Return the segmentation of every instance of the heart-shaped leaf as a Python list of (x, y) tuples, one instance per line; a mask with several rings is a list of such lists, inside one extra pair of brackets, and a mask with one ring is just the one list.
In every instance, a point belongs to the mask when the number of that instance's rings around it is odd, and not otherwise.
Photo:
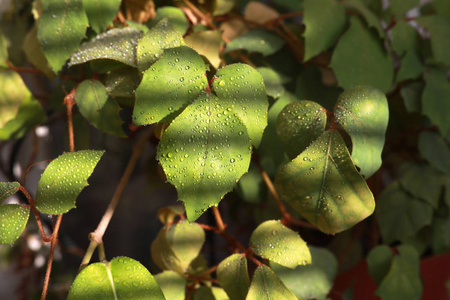
[(119, 8), (120, 8), (121, 0), (83, 0), (83, 8), (85, 11), (89, 20), (89, 23), (92, 29), (98, 33), (102, 32), (106, 29), (108, 25), (112, 24), (114, 18), (118, 12)]
[(233, 254), (225, 259), (218, 265), (217, 270), (217, 278), (220, 284), (226, 292), (231, 299), (240, 300), (245, 300), (249, 289), (250, 283), (247, 266), (247, 260), (244, 255), (238, 254)]
[(186, 45), (192, 48), (202, 55), (207, 58), (210, 63), (214, 68), (218, 68), (221, 62), (221, 60), (219, 56), (219, 52), (221, 43), (221, 37), (222, 33), (218, 30), (209, 30), (207, 31), (203, 31), (195, 32), (186, 37)]
[(20, 183), (18, 182), (0, 182), (0, 204), (8, 198), (13, 195), (17, 192), (19, 191)]
[(297, 298), (284, 284), (271, 268), (265, 265), (260, 265), (255, 271), (253, 277), (252, 282), (249, 289), (248, 294), (246, 299), (249, 300), (274, 299), (297, 300)]
[(295, 210), (325, 233), (334, 234), (347, 229), (369, 216), (375, 208), (374, 198), (366, 183), (354, 166), (349, 153), (341, 136), (336, 130), (325, 132), (304, 151), (292, 161), (283, 167), (276, 175), (276, 184), (281, 194)]
[(225, 53), (236, 50), (246, 50), (250, 52), (258, 52), (265, 56), (271, 55), (281, 49), (285, 43), (285, 41), (275, 34), (263, 29), (255, 29), (239, 36), (231, 41), (227, 46)]
[(0, 244), (13, 244), (19, 237), (25, 228), (29, 217), (30, 209), (17, 204), (7, 204), (5, 205), (0, 205)]
[(181, 275), (185, 272), (181, 266), (181, 262), (175, 254), (167, 239), (167, 227), (162, 227), (158, 234), (158, 235), (151, 245), (151, 254), (153, 262), (162, 270), (171, 270)]
[(185, 293), (186, 279), (180, 275), (173, 271), (163, 271), (163, 272), (156, 274), (154, 277), (163, 292), (166, 299), (175, 300), (185, 300)]

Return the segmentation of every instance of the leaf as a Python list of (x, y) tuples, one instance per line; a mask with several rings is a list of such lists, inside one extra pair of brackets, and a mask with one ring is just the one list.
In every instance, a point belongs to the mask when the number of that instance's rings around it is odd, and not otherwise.
[(85, 36), (86, 29), (88, 25), (88, 20), (82, 6), (82, 0), (68, 0), (64, 1), (56, 0), (42, 0), (42, 14), (40, 17), (38, 27), (38, 39), (41, 45), (46, 58), (55, 72), (59, 72), (62, 68), (68, 58), (79, 48), (79, 44)]
[(235, 190), (238, 194), (240, 198), (246, 202), (251, 203), (259, 203), (263, 202), (266, 194), (263, 189), (264, 183), (261, 174), (260, 170), (254, 164), (250, 164), (248, 172), (241, 177), (239, 181), (238, 186)]
[(393, 48), (397, 54), (397, 55), (402, 56), (407, 52), (418, 48), (419, 46), (420, 37), (415, 28), (411, 26), (409, 22), (402, 20), (398, 20), (392, 30), (392, 44)]
[[(438, 135), (437, 133), (428, 131), (422, 131), (419, 135), (418, 147), (421, 155), (424, 158), (435, 168), (440, 171), (444, 173), (450, 174), (450, 151), (448, 147), (443, 138)], [(424, 190), (428, 190), (427, 188)]]
[(104, 152), (95, 150), (83, 150), (75, 152), (64, 153), (50, 163), (46, 168), (39, 181), (37, 188), (35, 207), (42, 213), (51, 214), (55, 215), (64, 213), (75, 207), (75, 202), (78, 195), (84, 187), (88, 185), (87, 181)]
[(246, 300), (280, 299), (289, 300), (297, 300), (297, 297), (289, 290), (272, 270), (268, 266), (262, 265), (258, 266), (254, 273), (251, 285), (249, 289), (248, 294)]
[(31, 98), (31, 94), (18, 73), (11, 71), (6, 71), (4, 72), (0, 72), (0, 105), (1, 109), (0, 112), (0, 128), (2, 128), (10, 121), (16, 118), (20, 107), (25, 98)]
[(251, 152), (250, 142), (245, 127), (230, 106), (222, 106), (224, 102), (220, 100), (212, 94), (202, 94), (196, 101), (185, 109), (171, 124), (166, 130), (163, 135), (158, 148), (157, 156), (163, 168), (169, 182), (176, 187), (179, 199), (185, 203), (188, 220), (193, 223), (209, 206), (217, 205), (225, 193), (232, 190), (239, 178), (248, 170)]
[(344, 7), (343, 5), (334, 0), (304, 0), (304, 17), (303, 22), (306, 27), (304, 35), (305, 41), (305, 50), (304, 61), (306, 61), (332, 46), (336, 41), (345, 28), (346, 22), (346, 17)]
[(121, 4), (121, 0), (82, 0), (84, 9), (89, 20), (89, 24), (94, 31), (98, 33), (105, 31), (108, 25), (112, 24), (114, 18), (118, 12)]
[(219, 56), (219, 52), (222, 39), (221, 38), (222, 33), (217, 30), (208, 30), (206, 31), (202, 31), (196, 32), (191, 34), (185, 38), (186, 45), (194, 49), (201, 55), (207, 58), (211, 65), (216, 69), (220, 66), (221, 60)]
[(207, 85), (207, 80), (204, 75), (206, 71), (204, 63), (200, 56), (192, 49), (183, 45), (182, 47), (167, 49), (161, 59), (144, 72), (143, 78), (139, 86), (136, 91), (136, 96), (135, 105), (133, 113), (133, 121), (134, 125), (146, 125), (162, 121), (169, 122), (175, 118), (184, 108), (198, 97), (203, 92)]
[(17, 204), (8, 204), (4, 205), (0, 205), (0, 244), (8, 244), (12, 245), (19, 237), (25, 228), (28, 220), (30, 211), (29, 207), (23, 207)]
[(184, 13), (180, 8), (171, 6), (165, 6), (157, 8), (156, 13), (156, 17), (147, 23), (150, 28), (164, 18), (167, 18), (174, 28), (178, 30), (183, 36), (189, 27), (189, 22), (188, 22)]
[(0, 69), (7, 69), (8, 67), (6, 63), (7, 59), (8, 60), (7, 41), (7, 40), (2, 32), (0, 30)]
[(371, 250), (367, 257), (368, 269), (371, 276), (374, 280), (377, 286), (379, 286), (383, 279), (389, 272), (391, 265), (393, 254), (392, 250), (386, 245), (379, 245)]
[(185, 44), (183, 38), (177, 29), (165, 18), (156, 23), (147, 33), (146, 32), (139, 41), (137, 48), (137, 63), (139, 71), (143, 72), (149, 68), (153, 64), (163, 55), (165, 49), (179, 47)]
[(325, 109), (317, 103), (312, 101), (303, 100), (291, 103), (285, 106), (278, 116), (277, 124), (276, 124), (278, 136), (286, 152), (289, 156), (292, 159), (302, 152), (315, 140), (322, 134), (325, 128), (327, 118)]
[(425, 88), (422, 97), (422, 109), (423, 113), (430, 118), (433, 123), (438, 126), (443, 136), (446, 135), (450, 128), (450, 120), (447, 113), (450, 109), (450, 84), (447, 79), (445, 70), (437, 69), (432, 68), (424, 72), (425, 84)]
[(311, 264), (311, 256), (308, 248), (302, 238), (298, 234), (282, 224), (280, 221), (270, 220), (261, 224), (255, 229), (250, 238), (250, 245), (254, 253), (261, 257), (290, 268), (294, 268), (298, 265)]
[(434, 0), (431, 4), (434, 8), (436, 14), (440, 15), (447, 18), (448, 19), (450, 19), (450, 3), (446, 0)]
[(321, 299), (325, 300), (333, 285), (334, 279), (337, 273), (338, 265), (337, 259), (335, 257), (330, 251), (325, 248), (314, 247), (310, 246), (309, 249), (311, 253), (312, 263), (308, 265), (302, 265), (298, 266), (294, 269), (290, 269), (274, 263), (270, 263), (273, 270), (286, 286), (289, 290), (293, 292), (298, 299)]
[(200, 286), (195, 292), (193, 299), (194, 300), (215, 300), (215, 298), (210, 287), (204, 286)]
[(422, 73), (424, 70), (424, 68), (417, 53), (413, 50), (411, 50), (406, 52), (405, 56), (401, 59), (401, 66), (397, 74), (396, 81), (397, 82), (399, 82), (410, 79), (415, 79), (419, 77)]
[(240, 119), (248, 130), (248, 134), (254, 146), (259, 147), (264, 130), (267, 125), (267, 118), (268, 102), (263, 79), (260, 73), (248, 65), (239, 63), (233, 64), (219, 70), (216, 74), (216, 80), (214, 80), (213, 86), (222, 106), (232, 109)]
[(226, 293), (223, 288), (212, 286), (211, 289), (213, 295), (215, 300), (229, 300), (229, 299)]
[(421, 109), (422, 103), (422, 99), (421, 99), (425, 84), (422, 82), (411, 82), (413, 83), (406, 84), (401, 88), (400, 92), (405, 104), (406, 111), (410, 113), (413, 112), (421, 112), (422, 108)]
[(245, 20), (251, 22), (261, 25), (263, 25), (267, 23), (272, 22), (281, 15), (274, 9), (267, 5), (267, 4), (255, 1), (249, 1), (245, 8), (244, 15)]
[(24, 52), (28, 61), (35, 67), (43, 72), (49, 79), (54, 80), (56, 75), (49, 63), (43, 52), (41, 44), (40, 44), (37, 36), (38, 26), (36, 22), (28, 32), (23, 41), (22, 49)]
[(80, 46), (80, 50), (72, 54), (68, 67), (72, 66), (90, 61), (101, 59), (108, 59), (116, 61), (132, 67), (137, 67), (136, 49), (138, 44), (138, 41), (142, 35), (142, 32), (138, 30), (130, 28), (121, 28), (119, 29), (115, 28), (96, 36), (96, 37)]
[(175, 300), (185, 300), (185, 291), (186, 279), (173, 271), (165, 271), (154, 276), (154, 278), (160, 287), (166, 299)]
[(106, 133), (120, 137), (126, 137), (126, 136), (122, 129), (122, 121), (119, 115), (120, 107), (114, 99), (108, 97), (107, 91), (105, 87), (102, 83), (96, 80), (92, 80), (86, 79), (76, 88), (75, 101), (82, 115), (95, 127), (101, 131)]
[(162, 224), (166, 225), (173, 222), (175, 218), (176, 217), (180, 215), (185, 213), (185, 209), (184, 206), (180, 205), (174, 205), (170, 206), (164, 207), (158, 210), (157, 215)]
[(345, 0), (341, 2), (347, 7), (347, 8), (352, 9), (358, 13), (359, 15), (360, 13), (367, 23), (369, 27), (374, 27), (377, 32), (380, 38), (384, 38), (385, 37), (385, 33), (381, 25), (381, 23), (380, 18), (377, 17), (372, 10), (371, 10), (365, 5), (363, 1), (359, 0)]
[(341, 87), (346, 88), (357, 85), (368, 85), (379, 89), (385, 92), (390, 88), (393, 80), (393, 71), (392, 60), (390, 56), (383, 48), (380, 40), (364, 27), (360, 20), (354, 16), (350, 18), (351, 23), (350, 27), (344, 34), (339, 41), (334, 51), (330, 66), (334, 71)]
[(137, 261), (127, 257), (116, 257), (110, 262), (103, 262), (91, 264), (82, 270), (77, 276), (69, 292), (68, 297), (69, 300), (80, 300), (89, 299), (106, 300), (115, 299), (119, 300), (124, 299), (157, 299), (164, 300), (166, 299), (156, 281), (147, 269)]
[(282, 48), (285, 43), (283, 39), (272, 33), (263, 29), (255, 29), (241, 35), (234, 39), (228, 44), (226, 49), (224, 53), (227, 53), (231, 51), (244, 49), (250, 52), (256, 52), (260, 53), (264, 56), (270, 55), (276, 52)]
[(280, 193), (289, 203), (299, 213), (322, 231), (329, 234), (334, 234), (347, 229), (366, 218), (373, 212), (375, 205), (373, 196), (365, 181), (357, 171), (352, 161), (342, 138), (337, 131), (326, 131), (303, 152), (280, 170), (276, 176), (276, 184)]
[(107, 74), (105, 78), (104, 83), (106, 90), (111, 97), (132, 97), (134, 103), (134, 94), (141, 80), (139, 72), (136, 68), (128, 67), (113, 70)]
[(221, 287), (225, 290), (229, 297), (234, 300), (245, 300), (250, 285), (250, 281), (248, 273), (247, 262), (246, 257), (240, 254), (233, 254), (225, 259), (218, 265), (217, 270), (217, 278), (219, 282)]
[(371, 87), (363, 86), (356, 86), (345, 90), (339, 97), (335, 107), (334, 115), (336, 120), (350, 136), (352, 140), (352, 158), (355, 164), (360, 168), (360, 172), (368, 178), (380, 168), (382, 162), (381, 155), (385, 140), (385, 135), (388, 123), (389, 113), (387, 98), (380, 90)]
[(420, 0), (390, 0), (389, 3), (389, 11), (396, 16), (401, 17), (405, 15), (407, 11), (408, 11), (415, 7), (419, 6), (420, 2)]
[(0, 182), (0, 204), (2, 203), (11, 196), (18, 192), (20, 187), (20, 183), (18, 182)]
[(214, 3), (213, 16), (217, 16), (225, 14), (231, 11), (235, 5), (236, 4), (236, 0), (214, 0)]
[(162, 270), (170, 270), (174, 271), (183, 277), (184, 271), (181, 267), (181, 262), (175, 254), (170, 245), (167, 238), (167, 228), (165, 225), (159, 232), (156, 238), (151, 245), (151, 256), (154, 263)]
[(406, 193), (401, 187), (398, 182), (394, 182), (384, 189), (377, 199), (377, 207), (376, 214), (384, 244), (390, 244), (391, 243), (413, 235), (424, 226), (431, 224), (433, 210), (431, 205)]
[(450, 58), (448, 55), (448, 50), (450, 47), (450, 36), (447, 34), (450, 30), (450, 20), (446, 20), (444, 17), (437, 15), (430, 16), (422, 16), (415, 19), (418, 23), (420, 25), (426, 28), (429, 32), (431, 36), (430, 38), (431, 46), (432, 51), (435, 62), (443, 64), (448, 67), (450, 66)]
[(290, 81), (290, 78), (278, 72), (277, 72), (271, 68), (264, 67), (260, 67), (256, 69), (263, 77), (266, 89), (267, 95), (271, 96), (274, 98), (279, 98), (285, 91), (285, 89), (283, 85), (284, 84)]
[(443, 253), (448, 253), (450, 249), (450, 218), (447, 216), (443, 218), (435, 216), (433, 219), (431, 235), (431, 244), (434, 253), (438, 254)]

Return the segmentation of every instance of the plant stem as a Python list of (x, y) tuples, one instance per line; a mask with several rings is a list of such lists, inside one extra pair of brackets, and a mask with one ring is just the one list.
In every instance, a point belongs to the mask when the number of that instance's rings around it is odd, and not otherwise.
[(214, 215), (218, 228), (221, 232), (224, 232), (226, 230), (226, 226), (224, 224), (219, 210), (217, 206), (213, 206), (212, 209)]

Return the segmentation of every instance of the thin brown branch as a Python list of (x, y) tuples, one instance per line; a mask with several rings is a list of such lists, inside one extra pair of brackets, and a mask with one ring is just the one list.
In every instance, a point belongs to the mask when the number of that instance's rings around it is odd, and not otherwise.
[(212, 209), (212, 211), (214, 215), (217, 225), (219, 230), (223, 232), (226, 230), (226, 226), (224, 224), (219, 210), (217, 206), (213, 206)]
[(66, 105), (67, 110), (68, 128), (69, 138), (69, 142), (70, 152), (74, 152), (75, 150), (74, 140), (73, 123), (73, 107), (75, 104), (74, 96), (75, 97), (76, 88), (73, 88), (71, 92), (64, 97), (64, 101), (63, 104)]
[(42, 74), (43, 72), (41, 70), (29, 68), (21, 68), (13, 66), (10, 61), (6, 60), (5, 61), (5, 62), (9, 69), (16, 72), (21, 73), (25, 73)]
[(52, 235), (48, 237), (46, 235), (38, 212), (34, 205), (35, 204), (35, 200), (31, 197), (27, 190), (22, 186), (20, 186), (19, 189), (25, 196), (29, 202), (29, 206), (33, 213), (35, 217), (38, 228), (42, 238), (44, 242), (49, 242), (52, 240), (53, 236), (54, 235)]

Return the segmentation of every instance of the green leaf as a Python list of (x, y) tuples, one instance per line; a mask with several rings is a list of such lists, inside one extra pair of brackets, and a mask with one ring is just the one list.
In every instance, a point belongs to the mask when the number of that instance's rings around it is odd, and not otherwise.
[(67, 59), (69, 59), (73, 52), (79, 48), (79, 44), (85, 36), (88, 20), (82, 6), (82, 0), (68, 0), (64, 1), (56, 0), (42, 0), (42, 14), (40, 17), (38, 27), (38, 39), (42, 47), (44, 53), (48, 61), (55, 72), (60, 71)]
[(196, 289), (194, 295), (193, 300), (215, 300), (214, 294), (212, 293), (212, 289), (209, 287), (201, 285), (197, 290)]
[(377, 207), (376, 214), (382, 237), (384, 243), (389, 244), (391, 243), (413, 235), (426, 225), (430, 225), (432, 219), (433, 209), (431, 205), (406, 193), (401, 187), (398, 182), (394, 182), (384, 189), (377, 199)]
[(18, 182), (0, 182), (0, 204), (2, 203), (11, 196), (18, 192), (20, 187), (20, 183)]
[[(444, 173), (450, 174), (450, 151), (447, 145), (442, 137), (438, 134), (434, 132), (427, 131), (423, 131), (419, 134), (419, 138), (418, 145), (419, 151), (423, 158), (424, 158), (435, 168), (440, 171)], [(428, 190), (427, 188), (424, 190)]]
[(246, 300), (280, 299), (287, 300), (297, 300), (297, 297), (289, 290), (272, 270), (271, 268), (265, 265), (260, 265), (255, 271), (253, 277), (252, 282), (250, 286)]
[(202, 94), (207, 85), (205, 65), (201, 57), (192, 49), (186, 46), (168, 49), (164, 51), (164, 55), (150, 68), (145, 71), (141, 83), (136, 91), (136, 96), (135, 105), (133, 113), (133, 123), (136, 125), (146, 125), (162, 121), (169, 122), (175, 118), (184, 108)]
[(379, 39), (370, 32), (361, 22), (357, 17), (350, 17), (351, 24), (350, 27), (344, 34), (339, 41), (333, 54), (330, 66), (335, 72), (340, 86), (346, 88), (357, 85), (367, 85), (375, 87), (385, 92), (390, 88), (393, 80), (393, 69), (391, 56), (385, 51)]
[(160, 287), (166, 299), (175, 300), (185, 300), (185, 293), (186, 279), (173, 271), (165, 271), (154, 276), (154, 278)]
[(0, 68), (3, 69), (3, 68), (6, 69), (8, 68), (5, 61), (8, 60), (7, 41), (7, 40), (2, 32), (0, 30)]
[(118, 12), (121, 4), (121, 0), (82, 0), (84, 9), (86, 13), (89, 20), (90, 25), (93, 30), (98, 33), (105, 31), (108, 25), (112, 24), (114, 18)]
[(37, 189), (35, 206), (40, 212), (48, 214), (61, 214), (66, 212), (75, 207), (75, 202), (78, 195), (84, 187), (88, 185), (87, 181), (104, 152), (95, 150), (83, 150), (75, 152), (64, 153), (50, 163), (46, 168), (39, 181)]
[(263, 202), (266, 194), (263, 188), (264, 184), (261, 174), (260, 170), (254, 164), (250, 164), (248, 172), (241, 177), (238, 183), (238, 186), (235, 190), (242, 199), (246, 202), (251, 203), (259, 203)]
[(232, 40), (227, 46), (225, 53), (236, 50), (246, 50), (249, 52), (256, 52), (260, 53), (264, 56), (270, 55), (276, 52), (282, 48), (285, 43), (283, 39), (272, 33), (263, 29), (255, 29), (239, 36)]
[(397, 54), (397, 55), (402, 56), (407, 52), (418, 48), (420, 39), (420, 37), (415, 28), (411, 26), (409, 22), (402, 20), (398, 20), (392, 30), (392, 44), (393, 48)]
[(49, 63), (43, 52), (41, 44), (39, 42), (37, 34), (38, 34), (38, 26), (36, 22), (28, 32), (24, 39), (22, 48), (25, 54), (28, 61), (35, 67), (43, 72), (49, 79), (54, 80), (56, 75)]
[(335, 119), (344, 129), (350, 136), (352, 140), (352, 158), (355, 164), (360, 168), (360, 172), (368, 178), (380, 168), (382, 162), (381, 158), (389, 116), (388, 102), (386, 96), (379, 90), (371, 87), (363, 86), (356, 86), (345, 90), (339, 97), (335, 107)]
[(278, 72), (277, 72), (271, 68), (263, 67), (259, 67), (261, 68), (257, 68), (257, 70), (263, 77), (266, 89), (267, 95), (271, 96), (274, 98), (279, 98), (285, 91), (285, 89), (283, 85), (284, 84), (290, 81), (290, 78)]
[(234, 300), (245, 300), (247, 295), (250, 284), (247, 265), (247, 261), (246, 257), (240, 254), (233, 254), (225, 259), (218, 265), (217, 270), (217, 278), (219, 282), (221, 287), (225, 290), (229, 297)]
[(406, 52), (405, 56), (401, 59), (401, 66), (397, 74), (396, 78), (396, 82), (399, 82), (410, 79), (415, 79), (419, 77), (422, 73), (424, 70), (424, 68), (417, 53), (413, 50), (411, 50)]
[(413, 112), (421, 112), (422, 108), (421, 109), (422, 103), (422, 99), (421, 99), (425, 84), (422, 82), (412, 82), (407, 84), (406, 84), (402, 87), (400, 91), (402, 98), (403, 98), (406, 110), (410, 113)]
[(148, 22), (148, 26), (151, 27), (157, 23), (164, 18), (167, 18), (172, 25), (183, 35), (184, 35), (189, 27), (189, 22), (188, 22), (184, 13), (180, 8), (171, 6), (165, 6), (157, 8), (156, 13), (156, 17), (152, 20)]
[(426, 28), (429, 32), (431, 36), (430, 38), (431, 46), (432, 51), (435, 62), (443, 64), (448, 67), (450, 66), (450, 58), (448, 54), (448, 50), (450, 47), (450, 37), (448, 33), (450, 30), (450, 20), (446, 20), (445, 18), (438, 15), (433, 15), (431, 16), (425, 16), (419, 17), (414, 20), (418, 22), (418, 24)]
[(449, 2), (446, 0), (434, 0), (431, 4), (434, 8), (435, 9), (435, 13), (442, 16), (448, 18), (446, 19), (450, 20), (450, 2)]
[(221, 288), (213, 286), (212, 288), (211, 286), (211, 290), (215, 300), (229, 300), (229, 299), (226, 292)]
[(371, 276), (374, 280), (377, 286), (379, 286), (383, 279), (389, 272), (391, 265), (393, 254), (392, 250), (386, 245), (381, 245), (376, 247), (371, 250), (367, 257), (368, 269)]
[(337, 273), (338, 263), (332, 252), (331, 252), (325, 248), (309, 247), (311, 253), (312, 263), (308, 265), (299, 266), (294, 269), (290, 269), (274, 263), (270, 263), (272, 268), (289, 290), (293, 292), (298, 299), (312, 299), (325, 300), (333, 285), (334, 279)]
[(165, 226), (159, 231), (158, 235), (151, 245), (151, 254), (153, 262), (162, 270), (170, 270), (174, 271), (183, 277), (184, 271), (181, 267), (181, 262), (175, 254), (170, 245), (167, 238), (167, 227)]
[(447, 216), (443, 218), (435, 216), (433, 219), (431, 237), (431, 243), (433, 250), (433, 252), (437, 254), (442, 253), (448, 253), (450, 249), (450, 217)]
[(326, 233), (333, 234), (347, 229), (366, 218), (373, 212), (375, 205), (374, 198), (366, 183), (354, 166), (344, 142), (339, 133), (335, 131), (326, 131), (303, 152), (280, 170), (276, 176), (276, 184), (281, 195), (289, 202), (292, 207), (310, 222)]
[(304, 0), (304, 19), (303, 21), (306, 28), (304, 35), (305, 41), (305, 50), (304, 61), (306, 61), (332, 46), (336, 41), (344, 29), (346, 24), (346, 17), (344, 7), (343, 5), (335, 0)]
[(139, 41), (137, 48), (137, 63), (139, 71), (143, 72), (149, 68), (153, 64), (163, 55), (165, 49), (179, 47), (185, 44), (183, 39), (179, 31), (174, 28), (168, 20), (164, 18), (156, 24), (147, 32), (143, 36)]
[(175, 119), (164, 133), (160, 142), (157, 155), (169, 182), (176, 187), (179, 200), (183, 201), (186, 207), (187, 216), (189, 221), (194, 221), (209, 207), (217, 204), (226, 193), (232, 190), (238, 180), (248, 169), (251, 153), (250, 141), (245, 127), (230, 106), (222, 106), (223, 102), (213, 95), (204, 93), (193, 104), (189, 106)]
[(29, 216), (30, 209), (17, 204), (7, 204), (5, 205), (0, 205), (0, 244), (8, 244), (12, 245), (19, 237), (24, 230), (28, 220)]
[(434, 124), (438, 126), (443, 136), (446, 135), (450, 128), (450, 120), (447, 113), (450, 109), (450, 84), (447, 79), (445, 70), (437, 69), (430, 69), (425, 71), (424, 76), (426, 84), (422, 97), (422, 103), (423, 113), (429, 117)]
[(315, 140), (322, 134), (325, 129), (326, 121), (327, 120), (326, 111), (322, 106), (312, 101), (303, 100), (291, 103), (285, 106), (278, 116), (277, 125), (276, 125), (278, 135), (287, 154), (292, 159), (302, 152)]
[(250, 245), (254, 253), (261, 257), (290, 268), (294, 268), (298, 265), (311, 264), (311, 256), (308, 248), (302, 238), (294, 231), (285, 226), (280, 221), (270, 220), (261, 224), (255, 229), (250, 238)]
[(160, 208), (157, 213), (158, 218), (161, 222), (161, 223), (165, 225), (169, 223), (172, 223), (176, 217), (180, 215), (185, 213), (185, 209), (183, 205), (179, 204), (181, 205), (174, 205)]
[(222, 33), (218, 30), (208, 30), (206, 31), (202, 31), (196, 32), (191, 34), (185, 38), (186, 45), (192, 48), (205, 57), (206, 57), (212, 66), (217, 69), (220, 66), (221, 60), (219, 56), (219, 52), (222, 39), (221, 40)]
[(245, 125), (252, 143), (255, 147), (259, 147), (264, 130), (267, 125), (267, 118), (268, 102), (263, 79), (260, 73), (248, 65), (239, 63), (233, 64), (219, 70), (216, 74), (216, 79), (213, 84), (214, 89), (220, 100), (221, 105), (233, 110)]
[(389, 3), (389, 11), (396, 16), (401, 17), (405, 15), (407, 11), (408, 11), (413, 8), (419, 6), (420, 2), (420, 0), (390, 0)]
[(81, 45), (80, 50), (74, 53), (70, 58), (69, 67), (72, 66), (94, 60), (103, 59), (110, 59), (133, 67), (137, 67), (136, 48), (137, 50), (138, 41), (142, 35), (142, 32), (138, 30), (130, 28), (121, 28), (119, 29), (112, 29), (104, 33), (98, 35), (91, 40)]
[(107, 74), (105, 78), (104, 83), (106, 90), (110, 96), (115, 97), (127, 97), (134, 98), (134, 94), (141, 80), (139, 72), (136, 68), (128, 67), (113, 70)]
[(0, 115), (0, 128), (2, 128), (10, 121), (16, 118), (20, 107), (25, 98), (30, 98), (31, 94), (18, 73), (11, 71), (6, 71), (4, 72), (0, 72), (0, 108), (1, 106)]
[(119, 300), (124, 299), (157, 299), (164, 300), (166, 299), (156, 281), (147, 269), (137, 261), (127, 257), (116, 257), (110, 262), (104, 262), (91, 264), (82, 270), (77, 276), (69, 292), (68, 297), (69, 300), (80, 300), (89, 299), (106, 300), (115, 299)]
[(231, 11), (235, 5), (236, 4), (236, 0), (214, 0), (214, 3), (213, 16), (217, 16), (225, 14)]
[(384, 38), (385, 37), (385, 33), (382, 26), (381, 25), (381, 21), (379, 17), (371, 10), (364, 4), (364, 1), (358, 0), (345, 0), (341, 2), (349, 9), (353, 10), (359, 14), (363, 15), (362, 16), (365, 20), (369, 27), (374, 27), (377, 32), (380, 38)]

